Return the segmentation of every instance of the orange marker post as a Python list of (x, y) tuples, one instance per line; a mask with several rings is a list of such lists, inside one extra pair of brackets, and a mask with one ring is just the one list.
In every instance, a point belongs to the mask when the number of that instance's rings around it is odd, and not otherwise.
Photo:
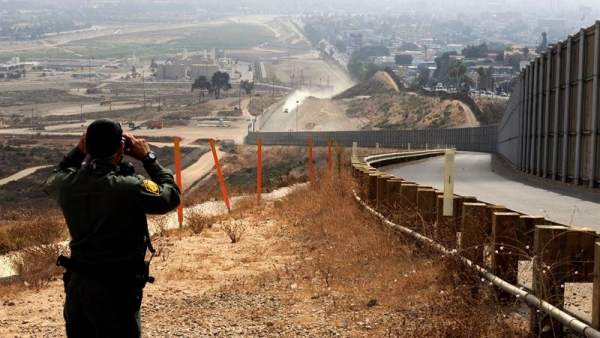
[(262, 140), (258, 138), (257, 143), (257, 188), (256, 192), (257, 196), (257, 201), (259, 204), (261, 200), (262, 186)]
[(327, 157), (328, 167), (328, 171), (331, 176), (333, 168), (332, 155), (332, 140), (328, 141), (328, 150)]
[(314, 182), (314, 176), (313, 157), (313, 141), (314, 140), (310, 139), (308, 141), (308, 173), (310, 182)]
[(173, 137), (174, 147), (174, 158), (176, 177), (176, 182), (181, 192), (180, 204), (177, 209), (178, 222), (180, 227), (183, 225), (183, 194), (182, 177), (181, 156), (180, 147), (181, 137)]
[(223, 199), (228, 210), (229, 211), (231, 211), (231, 208), (227, 191), (223, 174), (221, 168), (217, 153), (214, 139), (209, 139), (209, 143), (212, 152), (216, 170), (217, 170), (217, 174)]

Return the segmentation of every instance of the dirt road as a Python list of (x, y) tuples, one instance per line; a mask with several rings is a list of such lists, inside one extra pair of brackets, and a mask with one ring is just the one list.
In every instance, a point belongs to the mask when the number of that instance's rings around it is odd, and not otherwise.
[(52, 167), (48, 165), (43, 165), (45, 166), (38, 166), (25, 169), (18, 172), (10, 176), (3, 178), (0, 179), (0, 186), (4, 185), (10, 182), (19, 180), (32, 174), (36, 172), (37, 170), (49, 167)]
[[(167, 137), (178, 136), (182, 138), (182, 145), (190, 144), (199, 139), (213, 138), (222, 140), (227, 139), (233, 140), (237, 143), (242, 143), (248, 131), (248, 123), (245, 121), (232, 121), (231, 127), (210, 127), (189, 125), (191, 126), (170, 127), (159, 129), (141, 129), (130, 131), (125, 128), (125, 132), (130, 132), (135, 135), (152, 136), (160, 137), (167, 136)], [(0, 129), (0, 134), (37, 135), (81, 135), (87, 126), (94, 121), (88, 120), (83, 123), (70, 123), (46, 127), (44, 131), (33, 130), (25, 128)]]
[[(193, 186), (197, 182), (208, 174), (213, 170), (214, 166), (214, 161), (213, 156), (211, 150), (201, 156), (196, 162), (188, 167), (182, 171), (182, 177), (183, 191), (187, 190)], [(217, 155), (221, 161), (226, 154), (219, 150), (217, 150)]]

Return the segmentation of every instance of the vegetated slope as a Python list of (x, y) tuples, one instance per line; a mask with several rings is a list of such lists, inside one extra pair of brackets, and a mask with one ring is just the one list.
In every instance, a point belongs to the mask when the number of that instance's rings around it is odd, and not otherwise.
[(483, 97), (479, 97), (474, 99), (480, 110), (478, 117), (481, 124), (484, 125), (496, 124), (500, 122), (507, 108), (508, 104), (508, 100), (502, 98), (496, 99), (489, 98)]
[(368, 80), (353, 87), (342, 93), (334, 98), (343, 102), (346, 107), (346, 113), (349, 117), (360, 120), (361, 129), (416, 129), (470, 127), (479, 126), (479, 122), (474, 113), (464, 102), (449, 98), (441, 98), (407, 91), (398, 87), (395, 81), (385, 72), (378, 72)]
[(439, 128), (474, 127), (480, 125), (472, 111), (464, 104), (457, 100), (441, 100), (437, 98), (427, 97), (408, 92), (378, 94), (367, 98), (357, 98), (347, 102), (347, 115), (362, 120), (362, 129), (416, 129)]

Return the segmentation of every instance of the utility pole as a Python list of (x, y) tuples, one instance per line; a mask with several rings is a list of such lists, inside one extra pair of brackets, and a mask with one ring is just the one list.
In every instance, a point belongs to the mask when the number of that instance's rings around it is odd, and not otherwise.
[(240, 112), (242, 111), (241, 102), (241, 94), (242, 86), (240, 81), (240, 84), (238, 94), (238, 108), (240, 111)]
[(83, 124), (84, 119), (83, 110), (83, 104), (80, 104), (80, 120)]
[(296, 103), (297, 103), (296, 116), (296, 132), (298, 132), (298, 122), (299, 106), (299, 100), (297, 100)]
[(144, 72), (142, 69), (142, 76), (143, 94), (143, 104), (144, 112), (146, 112), (146, 96), (145, 85)]

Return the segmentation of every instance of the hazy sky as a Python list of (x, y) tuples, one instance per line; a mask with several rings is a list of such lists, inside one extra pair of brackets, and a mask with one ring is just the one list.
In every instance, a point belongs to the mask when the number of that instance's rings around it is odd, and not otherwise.
[(110, 3), (146, 4), (150, 3), (171, 4), (184, 3), (196, 7), (230, 9), (242, 8), (257, 9), (275, 13), (279, 12), (298, 13), (329, 11), (341, 11), (359, 14), (369, 12), (389, 13), (412, 12), (451, 15), (461, 13), (478, 13), (490, 11), (520, 11), (524, 14), (530, 14), (537, 17), (565, 17), (569, 20), (579, 19), (586, 22), (592, 22), (600, 18), (600, 0), (221, 0), (217, 1), (211, 0), (0, 0), (0, 10), (6, 4), (10, 5), (27, 3), (27, 6), (34, 7), (45, 4), (55, 5), (59, 3), (67, 4), (76, 6), (85, 4)]

